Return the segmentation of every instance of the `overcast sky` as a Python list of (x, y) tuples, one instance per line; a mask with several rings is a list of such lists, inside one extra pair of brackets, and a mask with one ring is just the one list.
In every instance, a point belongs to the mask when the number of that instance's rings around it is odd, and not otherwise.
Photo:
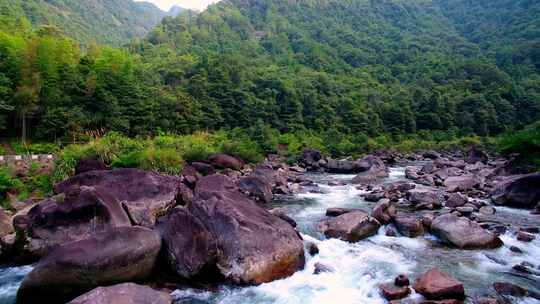
[[(217, 0), (144, 0), (144, 1), (153, 3), (165, 11), (168, 11), (173, 5), (177, 5), (184, 8), (196, 9), (197, 10), (202, 10), (212, 3), (217, 2)], [(142, 1), (138, 0), (136, 1)]]

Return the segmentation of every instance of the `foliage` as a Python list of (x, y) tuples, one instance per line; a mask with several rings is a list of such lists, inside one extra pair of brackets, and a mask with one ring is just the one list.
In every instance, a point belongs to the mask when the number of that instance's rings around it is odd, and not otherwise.
[(517, 132), (508, 132), (500, 137), (497, 142), (497, 146), (500, 152), (505, 154), (518, 153), (520, 157), (519, 161), (523, 164), (532, 166), (532, 169), (540, 170), (540, 120), (534, 123)]

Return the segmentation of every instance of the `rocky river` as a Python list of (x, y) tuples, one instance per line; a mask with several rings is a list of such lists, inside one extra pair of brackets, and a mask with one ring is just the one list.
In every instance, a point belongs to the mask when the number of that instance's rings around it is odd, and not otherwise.
[[(379, 218), (373, 231), (355, 241), (348, 241), (341, 235), (329, 237), (329, 229), (321, 228), (321, 223), (360, 211), (377, 217), (374, 212), (397, 185), (410, 185), (401, 192), (430, 191), (436, 187), (417, 180), (412, 184), (411, 172), (420, 172), (434, 162), (428, 160), (403, 160), (388, 166), (387, 174), (366, 186), (357, 182), (358, 174), (331, 173), (327, 172), (299, 173), (303, 190), (273, 196), (264, 207), (293, 223), (303, 240), (305, 260), (303, 268), (283, 278), (248, 286), (226, 283), (204, 288), (185, 285), (181, 288), (168, 290), (175, 303), (223, 303), (352, 303), (388, 303), (389, 298), (382, 293), (381, 285), (391, 283), (399, 275), (407, 277), (412, 283), (429, 270), (435, 268), (449, 275), (463, 285), (466, 298), (462, 299), (466, 303), (540, 303), (540, 237), (534, 236), (540, 226), (540, 216), (529, 210), (492, 205), (489, 200), (481, 197), (467, 198), (476, 206), (463, 204), (451, 208), (445, 207), (421, 208), (415, 214), (421, 227), (416, 227), (407, 220), (402, 224), (396, 217), (409, 217), (410, 203), (414, 198), (403, 193), (387, 201), (398, 210), (384, 209), (394, 218), (385, 223)], [(449, 246), (448, 239), (440, 239), (441, 233), (431, 233), (422, 221), (427, 214), (435, 214), (430, 221), (445, 214), (462, 218), (471, 218), (493, 233), (502, 244), (486, 243), (465, 249), (469, 243), (460, 247), (459, 240), (453, 246)], [(5, 266), (0, 271), (0, 304), (16, 303), (17, 290), (25, 276), (32, 270), (33, 266)], [(410, 288), (404, 298), (393, 303), (460, 303), (442, 299), (438, 301), (426, 301), (424, 296)], [(519, 286), (523, 292), (507, 291), (509, 286)], [(493, 284), (498, 282), (508, 284), (496, 290)], [(452, 196), (445, 193), (446, 205), (450, 205), (449, 201)], [(523, 231), (533, 239), (523, 240)], [(387, 195), (379, 198), (381, 191)], [(89, 301), (73, 303), (98, 303)], [(251, 188), (251, 195), (258, 193)], [(254, 195), (260, 199), (265, 195)], [(475, 193), (470, 191), (460, 191), (466, 193)]]

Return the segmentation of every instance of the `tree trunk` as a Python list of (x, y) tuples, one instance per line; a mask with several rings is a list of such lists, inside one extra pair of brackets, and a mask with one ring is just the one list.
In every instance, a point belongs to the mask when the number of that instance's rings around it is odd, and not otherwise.
[(26, 145), (26, 131), (27, 133), (26, 126), (26, 111), (23, 111), (22, 114), (22, 132), (21, 136), (22, 144), (25, 145)]

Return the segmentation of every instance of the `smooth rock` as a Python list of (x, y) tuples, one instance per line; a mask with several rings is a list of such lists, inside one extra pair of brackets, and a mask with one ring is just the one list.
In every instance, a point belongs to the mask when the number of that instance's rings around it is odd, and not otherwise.
[(379, 289), (383, 297), (388, 300), (394, 300), (401, 299), (407, 297), (410, 293), (410, 288), (407, 286), (396, 286), (392, 283), (386, 283), (388, 284), (383, 284), (379, 285)]
[(528, 175), (513, 177), (506, 180), (496, 185), (494, 190), (492, 193), (492, 201), (496, 204), (519, 208), (534, 208), (540, 201), (540, 173), (534, 173)]
[(415, 215), (411, 215), (402, 213), (398, 213), (393, 219), (393, 221), (397, 228), (400, 233), (405, 236), (413, 238), (424, 235), (424, 228), (421, 220), (416, 217)]
[(442, 240), (459, 248), (464, 249), (488, 249), (500, 247), (503, 243), (496, 235), (482, 228), (475, 222), (463, 217), (459, 217), (452, 214), (446, 214), (436, 217), (433, 221), (431, 227), (432, 233), (438, 236)]
[(378, 220), (380, 223), (385, 224), (389, 223), (393, 218), (396, 214), (396, 212), (395, 208), (390, 201), (391, 200), (386, 199), (382, 199), (375, 205), (371, 213), (371, 216)]
[(66, 302), (81, 294), (99, 286), (108, 285), (125, 282), (142, 280), (149, 277), (153, 270), (161, 247), (161, 238), (157, 233), (149, 229), (141, 227), (119, 227), (106, 232), (96, 234), (86, 239), (69, 243), (54, 250), (47, 256), (39, 261), (35, 268), (26, 276), (18, 291), (17, 298), (17, 303), (39, 303), (45, 298), (52, 302)]
[(446, 273), (436, 268), (433, 268), (417, 278), (413, 287), (415, 291), (421, 294), (429, 300), (435, 300), (454, 299), (461, 300), (465, 298), (464, 285)]
[(168, 293), (155, 290), (149, 287), (132, 283), (125, 283), (106, 287), (99, 287), (88, 292), (76, 298), (67, 304), (172, 304), (172, 298)]
[(321, 232), (328, 238), (338, 238), (345, 241), (351, 242), (355, 242), (373, 235), (377, 233), (380, 223), (374, 218), (361, 211), (356, 211), (354, 212), (347, 213), (340, 216), (324, 220), (320, 222), (317, 228)]
[(215, 167), (223, 169), (241, 170), (244, 166), (245, 165), (243, 161), (233, 156), (225, 154), (215, 154), (208, 157), (209, 162)]

